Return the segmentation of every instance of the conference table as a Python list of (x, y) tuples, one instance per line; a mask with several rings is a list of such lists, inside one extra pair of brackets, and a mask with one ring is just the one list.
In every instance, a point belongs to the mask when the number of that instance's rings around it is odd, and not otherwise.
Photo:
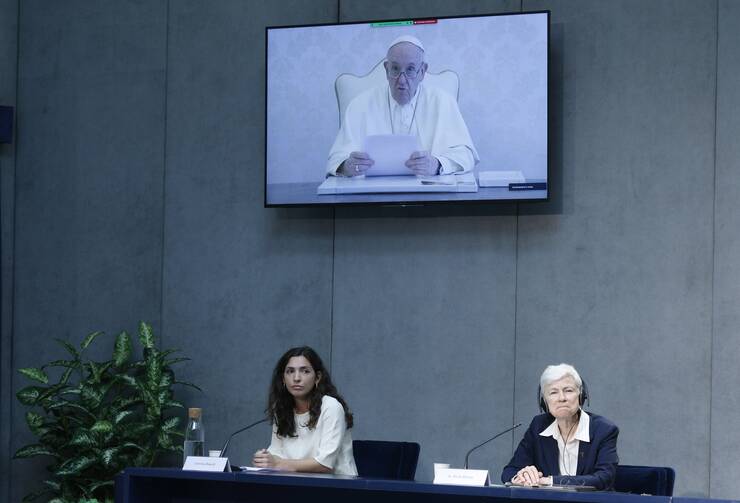
[(682, 503), (717, 502), (721, 500), (698, 499), (661, 496), (648, 496), (611, 492), (580, 492), (564, 490), (497, 486), (475, 487), (447, 485), (436, 485), (431, 483), (313, 474), (262, 472), (219, 473), (188, 471), (172, 468), (127, 468), (117, 476), (115, 483), (115, 503), (216, 503), (305, 501), (331, 503), (380, 502), (384, 503), (499, 502), (522, 503), (528, 502), (637, 503)]

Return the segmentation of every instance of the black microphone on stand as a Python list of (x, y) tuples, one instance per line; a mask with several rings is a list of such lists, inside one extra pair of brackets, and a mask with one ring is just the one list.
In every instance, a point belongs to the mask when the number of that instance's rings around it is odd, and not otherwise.
[(236, 431), (229, 436), (223, 447), (220, 452), (219, 457), (223, 458), (228, 448), (230, 441), (234, 436), (255, 426), (262, 423), (269, 421), (269, 417), (255, 422), (247, 426)]
[(493, 440), (515, 429), (522, 425), (522, 423), (519, 423), (497, 434), (491, 438), (476, 446), (469, 450), (465, 456), (464, 469), (468, 469), (468, 460), (469, 456), (472, 452)]

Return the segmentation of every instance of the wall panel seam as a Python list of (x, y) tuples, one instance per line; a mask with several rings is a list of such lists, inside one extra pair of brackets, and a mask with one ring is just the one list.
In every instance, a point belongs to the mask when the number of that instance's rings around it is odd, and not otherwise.
[[(514, 292), (513, 335), (513, 372), (512, 395), (512, 425), (517, 422), (516, 415), (516, 399), (517, 367), (518, 312), (517, 310), (518, 304), (518, 273), (519, 251), (519, 214), (520, 204), (516, 203), (515, 229), (514, 244)], [(516, 435), (514, 433), (511, 438), (511, 451), (513, 454)]]
[[(336, 206), (332, 206), (332, 241), (331, 264), (330, 297), (329, 351), (329, 372), (333, 372), (333, 343), (334, 321), (335, 289), (335, 277), (336, 255)], [(340, 18), (341, 0), (337, 0), (336, 5), (336, 22), (340, 23)]]
[(715, 315), (715, 275), (716, 253), (717, 187), (717, 154), (718, 132), (718, 93), (719, 71), (719, 39), (720, 35), (719, 18), (719, 0), (715, 0), (715, 64), (714, 87), (714, 135), (712, 195), (712, 231), (711, 274), (710, 309), (709, 360), (709, 400), (708, 423), (708, 441), (707, 486), (708, 496), (712, 498), (712, 435), (713, 389), (714, 371), (713, 373), (715, 331), (714, 327)]
[(166, 225), (167, 159), (168, 137), (168, 111), (169, 79), (169, 43), (170, 39), (169, 35), (170, 19), (170, 0), (166, 0), (165, 5), (165, 29), (164, 62), (163, 103), (163, 141), (162, 176), (161, 225), (160, 240), (161, 238), (160, 257), (159, 312), (159, 337), (160, 343), (164, 348), (165, 330), (164, 301), (165, 289), (166, 242)]
[(329, 371), (333, 373), (333, 343), (334, 321), (335, 288), (336, 243), (336, 210), (334, 206), (332, 209), (332, 242), (331, 265), (330, 296), (330, 314), (329, 337)]
[(10, 294), (7, 325), (9, 330), (8, 337), (8, 353), (7, 360), (9, 364), (8, 381), (6, 385), (9, 392), (8, 398), (7, 417), (2, 418), (8, 426), (8, 440), (3, 447), (4, 457), (3, 463), (7, 463), (7, 470), (3, 471), (8, 474), (5, 490), (6, 501), (11, 501), (14, 463), (12, 461), (12, 440), (15, 436), (13, 417), (16, 405), (14, 399), (14, 372), (16, 365), (14, 357), (15, 351), (14, 343), (15, 333), (16, 285), (15, 280), (15, 269), (17, 216), (16, 205), (18, 189), (17, 183), (18, 145), (20, 119), (18, 112), (20, 80), (21, 28), (21, 1), (17, 0), (16, 5), (16, 48), (15, 69), (16, 67), (14, 98), (15, 110), (15, 125), (14, 140), (12, 144), (13, 157), (12, 166), (12, 200), (10, 204), (12, 211), (10, 229), (10, 242), (8, 247), (10, 251), (10, 277), (8, 290)]

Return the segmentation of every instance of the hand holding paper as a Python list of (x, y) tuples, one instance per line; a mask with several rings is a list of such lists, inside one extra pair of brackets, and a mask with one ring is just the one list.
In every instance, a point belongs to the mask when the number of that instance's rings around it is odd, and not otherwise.
[(429, 176), (438, 175), (440, 164), (437, 158), (433, 156), (427, 151), (414, 151), (405, 163), (406, 167), (410, 169), (414, 174), (422, 176)]
[(341, 168), (341, 175), (352, 177), (365, 175), (366, 171), (372, 167), (375, 161), (365, 152), (352, 152), (347, 160), (344, 161)]

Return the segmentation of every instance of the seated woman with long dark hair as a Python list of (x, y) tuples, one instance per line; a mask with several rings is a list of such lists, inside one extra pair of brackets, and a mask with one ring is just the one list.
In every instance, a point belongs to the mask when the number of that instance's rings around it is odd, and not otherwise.
[(279, 360), (273, 372), (266, 412), (272, 421), (273, 429), (270, 447), (255, 452), (252, 464), (256, 467), (273, 468), (290, 471), (328, 473), (347, 475), (358, 475), (353, 455), (350, 429), (353, 424), (353, 416), (346, 403), (332, 383), (331, 378), (319, 356), (312, 348), (305, 346), (290, 349)]

